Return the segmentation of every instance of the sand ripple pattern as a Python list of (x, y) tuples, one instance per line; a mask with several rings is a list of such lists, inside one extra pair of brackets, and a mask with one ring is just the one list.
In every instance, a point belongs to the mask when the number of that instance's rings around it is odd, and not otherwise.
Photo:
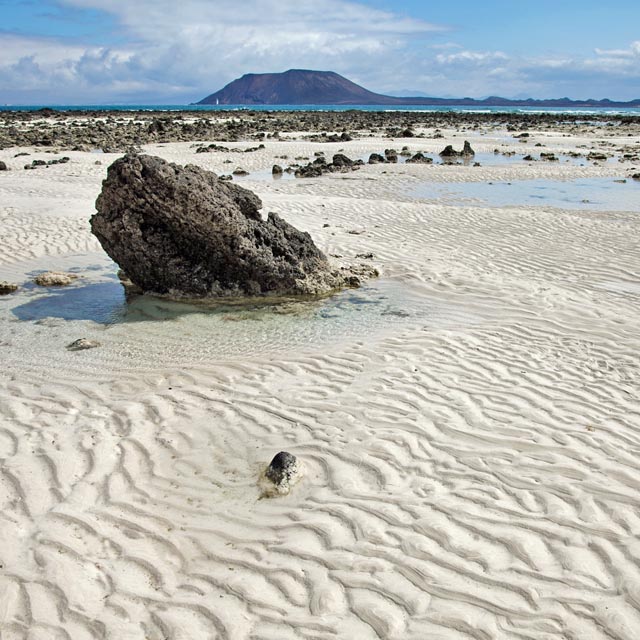
[[(43, 363), (48, 379), (16, 371), (0, 379), (0, 632), (3, 638), (225, 639), (240, 640), (355, 638), (470, 640), (636, 640), (640, 631), (640, 406), (637, 382), (640, 374), (639, 295), (631, 285), (640, 281), (639, 217), (576, 212), (459, 208), (375, 199), (362, 181), (335, 197), (265, 192), (266, 203), (312, 233), (329, 252), (352, 256), (363, 250), (373, 251), (385, 273), (430, 295), (471, 306), (484, 320), (471, 326), (412, 328), (322, 351), (214, 362), (198, 367), (133, 371), (114, 364), (96, 375)], [(303, 458), (307, 473), (291, 495), (277, 500), (261, 500), (255, 479), (274, 453), (284, 448)], [(74, 250), (88, 239), (78, 230), (70, 235)], [(30, 228), (37, 238), (44, 233), (33, 220)], [(27, 239), (25, 256), (37, 251)]]

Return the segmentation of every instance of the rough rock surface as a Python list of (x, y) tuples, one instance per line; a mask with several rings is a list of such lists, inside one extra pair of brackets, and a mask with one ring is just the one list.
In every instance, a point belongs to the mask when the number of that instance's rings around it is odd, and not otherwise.
[(0, 161), (0, 171), (5, 171), (7, 170), (7, 166), (5, 162), (4, 161)]
[(285, 451), (281, 451), (274, 457), (264, 473), (265, 481), (263, 484), (263, 495), (268, 496), (285, 495), (289, 493), (293, 484), (299, 480), (302, 474), (302, 466), (298, 459), (292, 454)]
[(65, 286), (70, 284), (79, 277), (76, 274), (56, 271), (48, 271), (50, 272), (39, 273), (34, 279), (35, 284), (45, 287), (58, 286)]
[(18, 290), (19, 286), (17, 284), (4, 281), (0, 281), (0, 295), (7, 295), (13, 293)]
[(172, 297), (198, 298), (223, 296), (321, 294), (347, 286), (357, 286), (360, 280), (348, 269), (332, 270), (325, 255), (315, 246), (309, 234), (301, 232), (272, 212), (264, 221), (259, 211), (263, 203), (250, 191), (221, 180), (214, 174), (192, 165), (183, 167), (148, 155), (128, 155), (111, 164), (96, 204), (98, 213), (91, 218), (91, 228), (105, 250), (118, 264), (132, 283), (145, 292)]

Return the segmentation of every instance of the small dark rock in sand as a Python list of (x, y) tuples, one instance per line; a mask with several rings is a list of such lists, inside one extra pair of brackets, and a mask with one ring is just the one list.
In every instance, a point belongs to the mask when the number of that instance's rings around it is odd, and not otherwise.
[[(184, 167), (148, 155), (129, 155), (115, 161), (110, 167), (96, 204), (98, 213), (91, 218), (91, 228), (107, 253), (142, 291), (175, 298), (195, 298), (229, 296), (284, 295), (314, 295), (327, 293), (349, 286), (354, 269), (333, 269), (325, 256), (316, 246), (308, 233), (302, 233), (273, 212), (264, 221), (259, 210), (263, 204), (255, 194), (232, 183), (224, 182), (213, 173), (192, 165)], [(367, 276), (361, 265), (358, 275)]]
[(264, 474), (265, 478), (272, 485), (265, 487), (264, 495), (270, 496), (279, 495), (285, 495), (289, 493), (293, 484), (294, 484), (300, 479), (302, 470), (302, 465), (294, 455), (282, 450), (272, 460)]
[(249, 175), (249, 172), (240, 167), (237, 167), (232, 173), (233, 175), (240, 176), (245, 176)]
[(2, 161), (0, 161), (0, 171), (8, 171), (6, 163)]
[(84, 338), (80, 338), (66, 346), (66, 349), (70, 351), (77, 351), (86, 350), (94, 348), (101, 346), (100, 342)]
[(4, 281), (0, 281), (0, 295), (7, 295), (12, 293), (18, 290), (19, 286), (17, 284)]
[(635, 180), (640, 180), (640, 173), (634, 173), (636, 174), (632, 174), (630, 177)]
[(274, 164), (272, 168), (272, 175), (276, 176), (280, 176), (283, 174), (283, 170), (281, 166), (276, 164)]

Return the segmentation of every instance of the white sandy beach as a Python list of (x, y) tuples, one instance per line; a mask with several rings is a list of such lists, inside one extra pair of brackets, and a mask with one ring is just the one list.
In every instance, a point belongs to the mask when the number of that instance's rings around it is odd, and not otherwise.
[[(519, 162), (472, 166), (376, 165), (314, 179), (276, 181), (251, 174), (239, 183), (258, 192), (265, 206), (312, 236), (321, 249), (343, 264), (370, 252), (381, 275), (368, 294), (378, 305), (359, 304), (307, 322), (304, 313), (250, 317), (238, 312), (212, 326), (197, 313), (153, 320), (153, 308), (135, 322), (95, 323), (72, 292), (94, 284), (96, 305), (103, 290), (113, 296), (115, 271), (88, 226), (108, 166), (118, 155), (64, 151), (70, 163), (25, 172), (24, 162), (54, 157), (38, 149), (0, 150), (10, 171), (0, 173), (0, 279), (23, 284), (38, 270), (74, 270), (81, 276), (68, 290), (52, 293), (27, 287), (0, 300), (0, 636), (4, 640), (162, 640), (408, 639), (453, 640), (636, 640), (640, 635), (640, 204), (621, 208), (514, 205), (493, 208), (481, 202), (414, 195), (419, 185), (606, 178), (621, 191), (634, 185), (612, 183), (630, 172), (619, 163)], [(468, 138), (478, 154), (512, 148), (519, 153), (540, 153), (502, 130), (479, 134), (443, 130), (444, 139), (358, 139), (344, 144), (266, 140), (265, 149), (251, 154), (197, 153), (189, 142), (146, 146), (144, 152), (228, 174), (237, 164), (252, 172), (269, 171), (279, 155), (311, 157), (316, 150), (358, 158), (391, 147), (434, 152)], [(302, 459), (306, 474), (288, 496), (260, 500), (259, 474), (280, 449)], [(567, 152), (605, 136), (600, 130), (591, 137), (539, 136), (548, 151)], [(64, 346), (83, 336), (103, 345), (90, 351), (70, 352)], [(67, 300), (63, 315), (54, 299)]]

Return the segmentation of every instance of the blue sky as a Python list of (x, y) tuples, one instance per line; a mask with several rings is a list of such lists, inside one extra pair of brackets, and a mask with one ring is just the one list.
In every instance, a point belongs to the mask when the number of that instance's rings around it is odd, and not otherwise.
[(374, 91), (412, 93), (446, 97), (469, 96), (608, 98), (623, 100), (640, 98), (640, 2), (605, 3), (588, 0), (457, 0), (453, 2), (421, 0), (179, 0), (0, 0), (0, 104), (80, 103), (185, 103), (197, 100), (246, 72), (282, 71), (294, 67), (337, 71)]

